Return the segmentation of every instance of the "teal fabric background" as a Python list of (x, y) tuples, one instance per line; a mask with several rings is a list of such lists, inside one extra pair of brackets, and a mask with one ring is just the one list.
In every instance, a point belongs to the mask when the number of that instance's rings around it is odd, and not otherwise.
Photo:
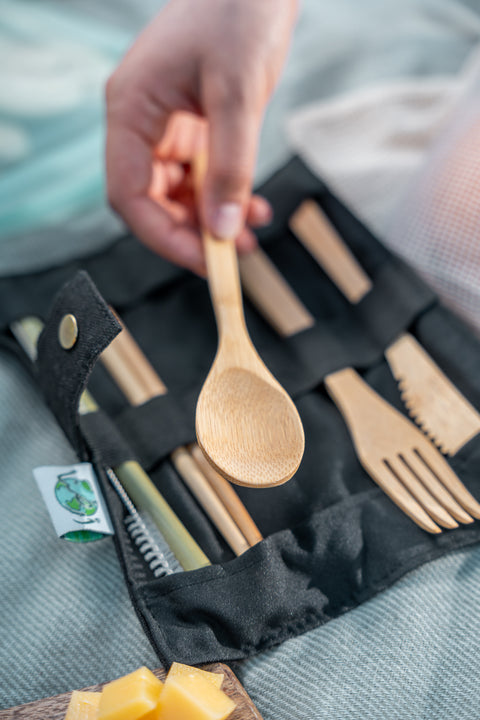
[[(43, 2), (28, 0), (0, 0), (0, 274), (4, 274), (57, 263), (105, 244), (119, 231), (120, 225), (107, 208), (104, 199), (103, 146), (103, 82), (144, 23), (163, 4), (163, 0), (135, 3), (131, 0), (104, 2), (71, 0)], [(299, 20), (285, 73), (265, 117), (256, 178), (263, 181), (289, 154), (284, 128), (285, 117), (296, 107), (378, 80), (416, 75), (455, 73), (480, 37), (480, 21), (477, 14), (458, 0), (369, 0), (358, 5), (354, 0), (302, 0)]]

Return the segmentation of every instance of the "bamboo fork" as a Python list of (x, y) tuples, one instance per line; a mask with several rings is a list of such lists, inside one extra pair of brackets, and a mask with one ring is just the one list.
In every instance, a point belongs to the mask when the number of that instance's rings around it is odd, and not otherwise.
[[(359, 460), (371, 477), (410, 518), (429, 533), (441, 533), (440, 527), (455, 528), (459, 522), (470, 523), (474, 521), (462, 506), (466, 495), (475, 502), (443, 457), (418, 428), (382, 398), (350, 367), (326, 376), (325, 384), (330, 395), (340, 410), (349, 429)], [(264, 312), (264, 297), (268, 283), (270, 300), (266, 317), (281, 334), (287, 335), (292, 327), (299, 331), (311, 326), (315, 320), (298, 299), (296, 309), (291, 300), (291, 289), (275, 267), (261, 250), (257, 250), (240, 260), (240, 270), (246, 293), (260, 312)], [(263, 274), (262, 283), (257, 282), (266, 266), (269, 272)]]
[[(444, 374), (413, 336), (408, 333), (404, 333), (385, 349), (385, 356), (398, 383), (402, 398), (410, 414), (445, 454), (453, 455), (480, 431), (480, 415)], [(371, 290), (373, 285), (371, 280), (336, 230), (313, 200), (307, 200), (299, 207), (290, 220), (291, 229), (346, 298), (353, 304), (360, 302)], [(480, 517), (480, 505), (473, 503), (467, 509), (476, 517)]]
[[(211, 467), (207, 472), (203, 462), (203, 455), (197, 446), (191, 453), (188, 448), (182, 446), (173, 451), (171, 459), (178, 473), (236, 555), (240, 555), (253, 545), (263, 539), (261, 534), (238, 496), (228, 482)], [(124, 324), (123, 329), (110, 345), (102, 354), (102, 361), (115, 381), (132, 405), (139, 405), (157, 396), (166, 394), (168, 390)]]

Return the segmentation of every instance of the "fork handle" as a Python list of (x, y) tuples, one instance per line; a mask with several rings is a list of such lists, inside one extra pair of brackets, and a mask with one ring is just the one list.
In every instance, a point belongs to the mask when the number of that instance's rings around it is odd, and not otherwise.
[(349, 367), (327, 375), (324, 380), (328, 393), (342, 414), (351, 434), (358, 451), (360, 450), (358, 442), (359, 430), (361, 430), (363, 439), (370, 437), (375, 438), (378, 433), (378, 415), (376, 411), (376, 406), (384, 402), (370, 387), (353, 368)]
[[(410, 432), (405, 432), (405, 428), (410, 426), (410, 421), (406, 420), (404, 425), (400, 416), (393, 425), (390, 421), (397, 412), (380, 396), (350, 367), (326, 376), (325, 383), (328, 391), (341, 413), (348, 427), (358, 458), (366, 471), (379, 486), (415, 523), (428, 532), (436, 534), (442, 531), (426, 511), (424, 505), (420, 503), (397, 475), (387, 464), (387, 459), (392, 453), (392, 431), (396, 436), (393, 440), (400, 448), (411, 441)], [(382, 452), (386, 452), (386, 457), (382, 457)], [(457, 526), (454, 520), (455, 525), (444, 525), (450, 527)]]

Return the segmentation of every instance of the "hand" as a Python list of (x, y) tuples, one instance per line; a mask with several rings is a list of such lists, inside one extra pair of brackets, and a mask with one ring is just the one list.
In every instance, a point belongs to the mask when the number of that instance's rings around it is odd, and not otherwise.
[(264, 199), (250, 195), (260, 129), (265, 107), (281, 72), (296, 14), (296, 0), (171, 0), (135, 42), (107, 84), (107, 133), (106, 164), (108, 197), (112, 206), (144, 243), (167, 258), (200, 274), (206, 273), (189, 164), (198, 152), (208, 146), (209, 164), (199, 208), (202, 222), (217, 238), (236, 237), (239, 251), (247, 251), (255, 246), (254, 234), (244, 225), (257, 226), (269, 223), (272, 209)]

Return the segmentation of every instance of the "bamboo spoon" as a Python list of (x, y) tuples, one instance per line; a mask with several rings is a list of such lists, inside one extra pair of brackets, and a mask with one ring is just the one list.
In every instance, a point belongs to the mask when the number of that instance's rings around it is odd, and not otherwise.
[[(171, 454), (171, 458), (178, 472), (237, 555), (264, 539), (258, 528), (231, 484), (211, 466), (197, 444), (190, 444), (188, 450), (201, 473), (185, 458), (184, 447)], [(122, 326), (122, 331), (102, 354), (102, 360), (114, 380), (132, 405), (138, 406), (155, 397), (167, 394), (168, 389), (114, 309), (110, 308)], [(205, 489), (205, 480), (209, 483), (220, 502), (215, 498), (211, 506), (208, 501), (211, 493)], [(218, 520), (218, 516), (229, 515), (238, 528), (243, 538), (231, 526), (229, 521)], [(217, 513), (213, 514), (213, 507), (217, 508)], [(244, 546), (244, 538), (248, 544)]]
[[(157, 396), (167, 394), (167, 389), (129, 331), (122, 322), (122, 331), (102, 353), (101, 360), (131, 405), (137, 406)], [(249, 549), (250, 545), (209, 482), (188, 450), (182, 446), (172, 452), (170, 458), (181, 478), (188, 487), (217, 529), (237, 556)]]
[[(219, 339), (216, 357), (201, 391), (196, 408), (196, 428), (197, 440), (206, 457), (219, 473), (234, 483), (247, 486), (264, 487), (279, 485), (289, 480), (299, 467), (304, 451), (304, 435), (302, 423), (292, 400), (264, 365), (251, 341), (245, 324), (234, 239), (217, 241), (204, 229), (202, 232), (207, 265), (209, 287), (217, 324)], [(202, 185), (205, 172), (206, 158), (201, 156), (196, 163), (195, 174), (197, 192)]]

